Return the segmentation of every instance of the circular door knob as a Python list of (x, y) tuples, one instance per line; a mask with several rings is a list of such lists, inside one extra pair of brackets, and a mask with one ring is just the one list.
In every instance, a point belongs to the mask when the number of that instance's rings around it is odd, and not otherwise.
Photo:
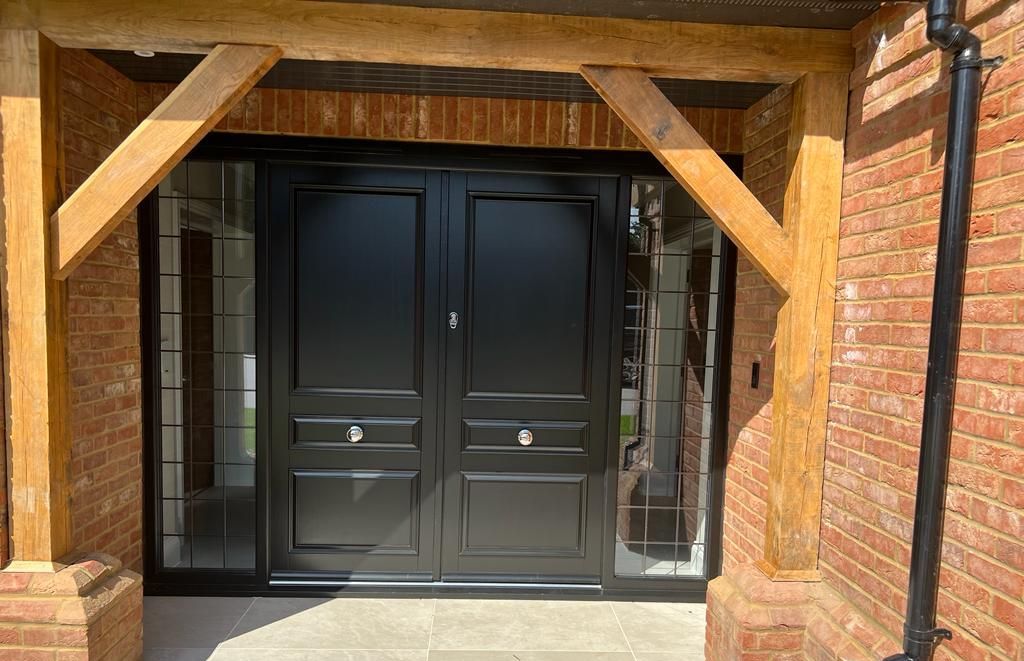
[(520, 445), (524, 446), (528, 446), (532, 445), (533, 441), (533, 435), (531, 431), (527, 429), (521, 429), (517, 435), (517, 439)]
[(357, 443), (363, 439), (364, 435), (364, 431), (359, 425), (354, 425), (348, 429), (347, 434), (346, 434), (349, 441), (353, 443)]

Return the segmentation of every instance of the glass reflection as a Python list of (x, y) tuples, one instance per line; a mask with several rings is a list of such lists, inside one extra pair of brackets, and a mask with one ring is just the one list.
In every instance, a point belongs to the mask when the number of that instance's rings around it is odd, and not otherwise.
[(715, 329), (721, 271), (722, 237), (705, 213), (674, 180), (636, 179), (632, 188), (622, 369), (617, 492), (615, 574), (640, 577), (706, 576), (705, 553), (712, 425), (712, 389), (714, 381), (717, 334)]
[(167, 568), (255, 569), (255, 207), (255, 169), (253, 163), (189, 160), (176, 167), (158, 187), (160, 300), (161, 436), (161, 530), (164, 535), (162, 565)]

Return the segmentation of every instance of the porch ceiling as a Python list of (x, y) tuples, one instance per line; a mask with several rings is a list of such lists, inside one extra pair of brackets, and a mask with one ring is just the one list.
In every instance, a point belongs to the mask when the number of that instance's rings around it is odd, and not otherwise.
[[(372, 0), (378, 4), (457, 9), (476, 9), (481, 10), (680, 21), (691, 22), (835, 29), (849, 29), (883, 5), (883, 0)], [(318, 0), (326, 2), (365, 2), (368, 0)]]
[[(305, 60), (280, 60), (256, 85), (269, 88), (406, 93), (429, 95), (525, 98), (595, 102), (602, 100), (579, 74), (498, 69), (480, 69)], [(664, 94), (677, 106), (735, 108), (747, 108), (774, 89), (775, 84), (673, 79), (655, 80)], [(179, 83), (202, 60), (200, 55), (162, 52), (151, 58), (141, 58), (128, 51), (97, 50), (92, 53), (135, 82)]]

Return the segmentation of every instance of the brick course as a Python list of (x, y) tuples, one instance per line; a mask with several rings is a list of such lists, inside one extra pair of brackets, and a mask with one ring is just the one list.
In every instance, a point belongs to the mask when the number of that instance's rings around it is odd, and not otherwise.
[[(514, 146), (642, 150), (642, 146), (633, 134), (605, 104), (524, 99), (426, 96), (421, 95), (258, 88), (249, 92), (216, 127), (217, 131), (462, 143)], [(681, 107), (681, 111), (710, 145), (720, 153), (740, 153), (743, 148), (743, 111), (734, 109)], [(137, 85), (139, 118), (144, 117), (172, 91), (173, 84), (141, 83)]]

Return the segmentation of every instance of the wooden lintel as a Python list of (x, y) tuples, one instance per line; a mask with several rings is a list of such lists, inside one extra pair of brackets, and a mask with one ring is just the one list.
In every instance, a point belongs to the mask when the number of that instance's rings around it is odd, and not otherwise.
[(637, 69), (586, 65), (579, 71), (639, 139), (660, 161), (781, 294), (788, 295), (793, 275), (792, 248), (781, 227), (766, 209), (645, 74)]
[(219, 42), (279, 44), (289, 59), (336, 60), (434, 66), (496, 68), (575, 73), (581, 63), (639, 67), (659, 76), (685, 78), (748, 81), (791, 82), (807, 71), (849, 72), (854, 64), (849, 31), (679, 22), (369, 4), (292, 0), (265, 2), (186, 0), (91, 0), (87, 2), (39, 2), (33, 24), (63, 47), (176, 52), (204, 52)]
[(50, 228), (48, 218), (59, 201), (58, 96), (58, 47), (34, 30), (0, 30), (0, 161), (4, 251), (3, 259), (4, 359), (9, 468), (12, 558), (46, 567), (71, 550), (69, 387), (67, 355), (67, 296), (65, 284), (50, 277)]
[(788, 152), (789, 172), (784, 202), (783, 223), (792, 248), (794, 274), (789, 299), (783, 302), (778, 318), (769, 470), (764, 558), (757, 564), (775, 580), (807, 580), (817, 576), (826, 430), (835, 302), (835, 292), (848, 90), (848, 76), (837, 74), (807, 74), (794, 85)]
[(52, 216), (53, 265), (55, 278), (65, 279), (122, 220), (252, 87), (281, 56), (280, 48), (269, 46), (218, 45), (177, 87), (117, 148), (67, 200)]

